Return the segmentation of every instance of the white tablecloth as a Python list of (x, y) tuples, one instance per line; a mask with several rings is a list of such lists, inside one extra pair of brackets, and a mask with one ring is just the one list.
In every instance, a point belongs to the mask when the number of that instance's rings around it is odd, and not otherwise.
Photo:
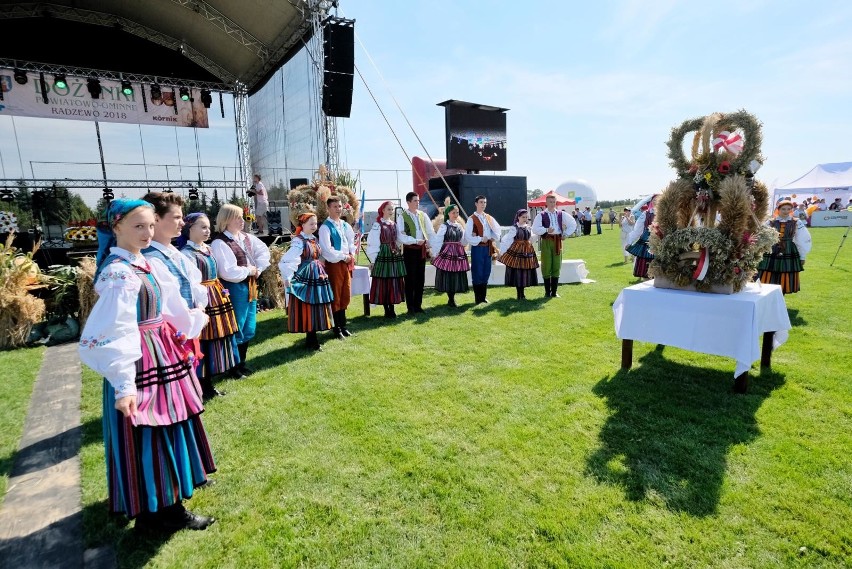
[(636, 340), (677, 347), (692, 351), (735, 358), (737, 363), (735, 377), (749, 370), (751, 366), (761, 355), (760, 341), (764, 332), (775, 332), (773, 349), (786, 342), (791, 325), (780, 286), (752, 283), (739, 293), (729, 295), (704, 293), (655, 288), (652, 280), (622, 289), (613, 306), (616, 336), (621, 339)]
[(351, 294), (353, 297), (357, 295), (369, 294), (371, 284), (369, 268), (366, 266), (355, 266), (352, 277), (351, 288)]
[[(559, 281), (561, 284), (581, 282), (589, 273), (585, 266), (584, 260), (563, 260), (561, 267)], [(489, 285), (497, 285), (501, 286), (505, 284), (505, 265), (496, 261), (492, 266), (492, 270), (489, 279)], [(425, 270), (425, 286), (430, 287), (434, 287), (435, 275), (435, 267), (428, 261)], [(540, 269), (537, 270), (539, 282), (542, 282), (542, 274)], [(472, 282), (470, 273), (468, 273), (468, 280), (469, 284)]]

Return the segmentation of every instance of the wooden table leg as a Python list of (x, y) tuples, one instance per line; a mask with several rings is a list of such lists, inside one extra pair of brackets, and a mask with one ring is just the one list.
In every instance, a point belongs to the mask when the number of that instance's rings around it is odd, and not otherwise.
[(364, 294), (363, 296), (362, 294), (363, 299), (364, 315), (366, 316), (370, 316), (370, 307), (369, 296), (368, 294)]
[(761, 367), (771, 367), (771, 359), (773, 348), (774, 334), (776, 333), (774, 332), (767, 332), (763, 334), (761, 361)]
[(748, 387), (748, 370), (735, 378), (734, 388), (734, 392), (739, 394), (743, 394), (747, 393)]
[(622, 369), (629, 369), (632, 367), (633, 345), (634, 340), (622, 339), (622, 360), (621, 365)]

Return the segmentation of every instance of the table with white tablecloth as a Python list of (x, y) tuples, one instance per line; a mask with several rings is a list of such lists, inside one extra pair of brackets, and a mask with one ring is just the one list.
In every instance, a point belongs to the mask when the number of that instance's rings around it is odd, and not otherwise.
[[(741, 292), (729, 295), (667, 289), (654, 287), (652, 280), (622, 289), (613, 306), (616, 336), (622, 340), (622, 367), (630, 368), (632, 364), (632, 345), (635, 340), (676, 347), (697, 352), (730, 357), (736, 360), (737, 391), (745, 390), (748, 370), (754, 362), (761, 358), (761, 364), (768, 366), (771, 361), (771, 350), (786, 342), (791, 325), (780, 286), (750, 282)], [(764, 339), (762, 352), (760, 345), (761, 335)]]

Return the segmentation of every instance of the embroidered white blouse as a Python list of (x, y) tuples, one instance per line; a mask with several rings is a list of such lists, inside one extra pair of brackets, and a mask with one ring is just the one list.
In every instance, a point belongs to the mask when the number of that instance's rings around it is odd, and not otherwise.
[[(164, 245), (158, 242), (152, 241), (151, 246), (162, 252), (175, 264), (189, 282), (195, 307), (206, 308), (209, 301), (206, 288), (201, 284), (202, 276), (200, 271), (193, 261), (191, 262), (175, 247), (171, 245)], [(149, 264), (155, 277), (158, 281), (162, 280), (164, 272), (168, 273), (169, 271), (166, 265), (158, 258), (148, 258)]]
[[(244, 281), (249, 275), (249, 268), (238, 266), (236, 257), (226, 242), (220, 239), (215, 239), (211, 245), (212, 253), (217, 263), (218, 275), (221, 280), (237, 283)], [(270, 266), (270, 252), (268, 248), (261, 240), (254, 236), (243, 232), (238, 238), (225, 230), (225, 235), (235, 240), (246, 253), (248, 264), (257, 267), (259, 274)], [(246, 248), (245, 239), (249, 239), (250, 251)]]

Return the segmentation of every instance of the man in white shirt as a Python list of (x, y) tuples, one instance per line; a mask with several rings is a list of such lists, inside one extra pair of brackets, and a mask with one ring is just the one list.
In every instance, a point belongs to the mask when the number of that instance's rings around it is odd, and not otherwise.
[(263, 183), (262, 184), (260, 174), (254, 174), (253, 178), (252, 191), (254, 195), (256, 220), (258, 228), (257, 234), (265, 234), (267, 231), (267, 224), (266, 215), (269, 206), (268, 193)]
[(557, 289), (561, 269), (563, 240), (576, 230), (576, 223), (572, 215), (565, 212), (556, 210), (557, 199), (555, 195), (548, 195), (546, 199), (547, 208), (536, 216), (532, 226), (532, 233), (541, 236), (541, 267), (545, 290), (545, 296), (558, 298)]
[(397, 215), (396, 223), (398, 240), (403, 246), (403, 258), (406, 269), (405, 284), (405, 297), (408, 314), (423, 313), (422, 302), (425, 278), (425, 264), (431, 253), (428, 241), (434, 237), (434, 230), (431, 223), (426, 214), (418, 209), (420, 201), (419, 196), (414, 192), (409, 192), (406, 196), (407, 208)]
[(487, 303), (487, 285), (491, 274), (492, 260), (497, 257), (497, 249), (496, 244), (499, 240), (501, 235), (500, 226), (493, 217), (485, 213), (487, 200), (485, 196), (480, 195), (475, 198), (476, 211), (467, 221), (465, 231), (465, 237), (471, 246), (471, 274), (476, 304)]
[(354, 268), (354, 260), (357, 253), (356, 249), (354, 232), (351, 226), (341, 218), (343, 208), (340, 198), (334, 195), (326, 200), (329, 215), (320, 227), (318, 233), (318, 239), (322, 257), (326, 260), (325, 269), (331, 285), (334, 298), (332, 304), (334, 323), (332, 330), (334, 336), (341, 340), (352, 335), (346, 326), (346, 316), (345, 312), (350, 302), (351, 294), (351, 272)]

